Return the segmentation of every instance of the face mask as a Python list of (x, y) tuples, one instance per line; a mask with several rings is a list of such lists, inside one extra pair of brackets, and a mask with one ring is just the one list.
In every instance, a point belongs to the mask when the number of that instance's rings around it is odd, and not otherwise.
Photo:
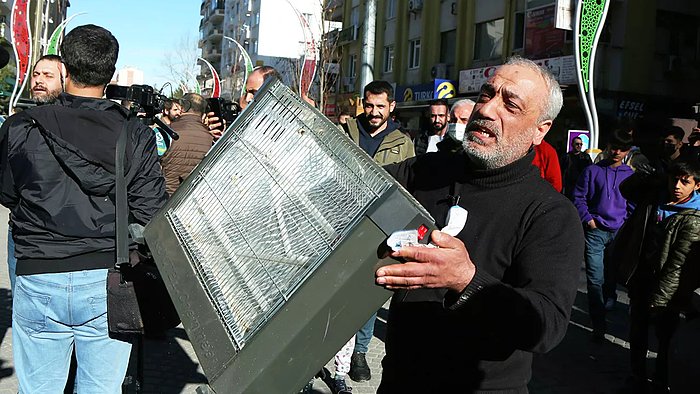
[(447, 131), (447, 135), (458, 142), (462, 142), (463, 140), (466, 129), (466, 124), (450, 123), (448, 126)]
[(663, 144), (663, 150), (665, 154), (670, 155), (674, 154), (676, 151), (676, 145), (674, 144)]

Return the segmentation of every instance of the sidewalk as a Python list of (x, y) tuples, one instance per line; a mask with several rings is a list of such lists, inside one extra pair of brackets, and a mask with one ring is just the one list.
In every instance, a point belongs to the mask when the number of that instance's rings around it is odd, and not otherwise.
[[(562, 343), (548, 355), (536, 355), (533, 364), (533, 377), (529, 386), (531, 394), (601, 394), (616, 393), (623, 383), (628, 373), (629, 346), (627, 342), (627, 297), (621, 290), (618, 305), (608, 316), (609, 331), (606, 343), (600, 345), (590, 342), (591, 331), (586, 310), (585, 275), (582, 269), (579, 289), (568, 331)], [(168, 332), (167, 338), (161, 341), (145, 340), (144, 393), (194, 393), (199, 385), (206, 383), (206, 379), (184, 330), (181, 326)], [(0, 329), (0, 394), (17, 392), (17, 382), (13, 367), (11, 332), (11, 298), (6, 259), (7, 209), (0, 208)], [(366, 394), (375, 393), (381, 377), (380, 361), (384, 354), (384, 338), (386, 330), (386, 309), (381, 309), (367, 358), (372, 370), (372, 381), (357, 383), (348, 380), (355, 394)], [(315, 393), (331, 393), (321, 380), (316, 379), (314, 385)], [(332, 373), (333, 367), (332, 361), (327, 366)]]

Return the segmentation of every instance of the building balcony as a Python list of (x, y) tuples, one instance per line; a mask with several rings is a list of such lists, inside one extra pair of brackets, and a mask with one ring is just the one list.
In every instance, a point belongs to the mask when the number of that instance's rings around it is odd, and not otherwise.
[(223, 8), (217, 8), (209, 11), (208, 18), (211, 22), (215, 24), (220, 23), (223, 21), (225, 12)]
[(208, 48), (210, 49), (203, 50), (203, 56), (206, 60), (215, 65), (216, 66), (220, 62), (222, 54), (221, 50), (218, 48)]
[(210, 41), (220, 41), (223, 37), (223, 30), (219, 27), (213, 27), (208, 30), (206, 39)]
[(351, 26), (340, 30), (338, 38), (338, 45), (344, 45), (348, 44), (357, 40), (358, 36), (358, 28), (355, 26)]

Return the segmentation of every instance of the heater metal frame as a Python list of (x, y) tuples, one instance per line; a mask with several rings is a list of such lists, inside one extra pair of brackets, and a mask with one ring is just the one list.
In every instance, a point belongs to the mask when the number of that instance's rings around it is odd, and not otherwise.
[[(390, 296), (390, 292), (374, 284), (375, 272), (380, 266), (397, 262), (389, 258), (382, 258), (384, 247), (380, 244), (393, 231), (425, 225), (433, 228), (433, 220), (425, 210), (363, 151), (345, 136), (360, 160), (364, 160), (368, 166), (373, 166), (394, 184), (374, 202), (351, 227), (353, 231), (344, 235), (335, 248), (292, 294), (287, 302), (278, 307), (241, 349), (236, 348), (206, 288), (166, 214), (172, 208), (178, 205), (197, 180), (198, 174), (217, 159), (227, 141), (245, 120), (245, 110), (164, 207), (146, 227), (145, 236), (199, 360), (213, 390), (220, 393), (292, 393), (304, 386)], [(256, 97), (272, 93), (271, 89), (278, 86), (279, 81), (273, 80), (265, 83)], [(299, 105), (318, 111), (299, 99)], [(256, 105), (255, 99), (248, 110), (253, 112)], [(327, 118), (321, 116), (324, 122), (335, 127)]]

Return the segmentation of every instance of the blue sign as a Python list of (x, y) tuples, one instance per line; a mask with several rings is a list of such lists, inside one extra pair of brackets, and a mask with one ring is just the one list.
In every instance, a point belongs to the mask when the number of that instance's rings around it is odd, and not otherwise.
[(398, 102), (408, 102), (427, 101), (438, 98), (445, 99), (451, 98), (456, 96), (456, 90), (454, 81), (442, 79), (436, 79), (431, 83), (403, 86), (398, 85), (396, 89), (395, 100)]
[(397, 86), (395, 97), (397, 102), (409, 102), (430, 100), (433, 99), (434, 93), (434, 84), (430, 83), (425, 83), (427, 84), (423, 84), (404, 86)]
[(455, 81), (443, 79), (435, 79), (434, 84), (434, 98), (439, 99), (446, 99), (455, 97), (456, 95)]

